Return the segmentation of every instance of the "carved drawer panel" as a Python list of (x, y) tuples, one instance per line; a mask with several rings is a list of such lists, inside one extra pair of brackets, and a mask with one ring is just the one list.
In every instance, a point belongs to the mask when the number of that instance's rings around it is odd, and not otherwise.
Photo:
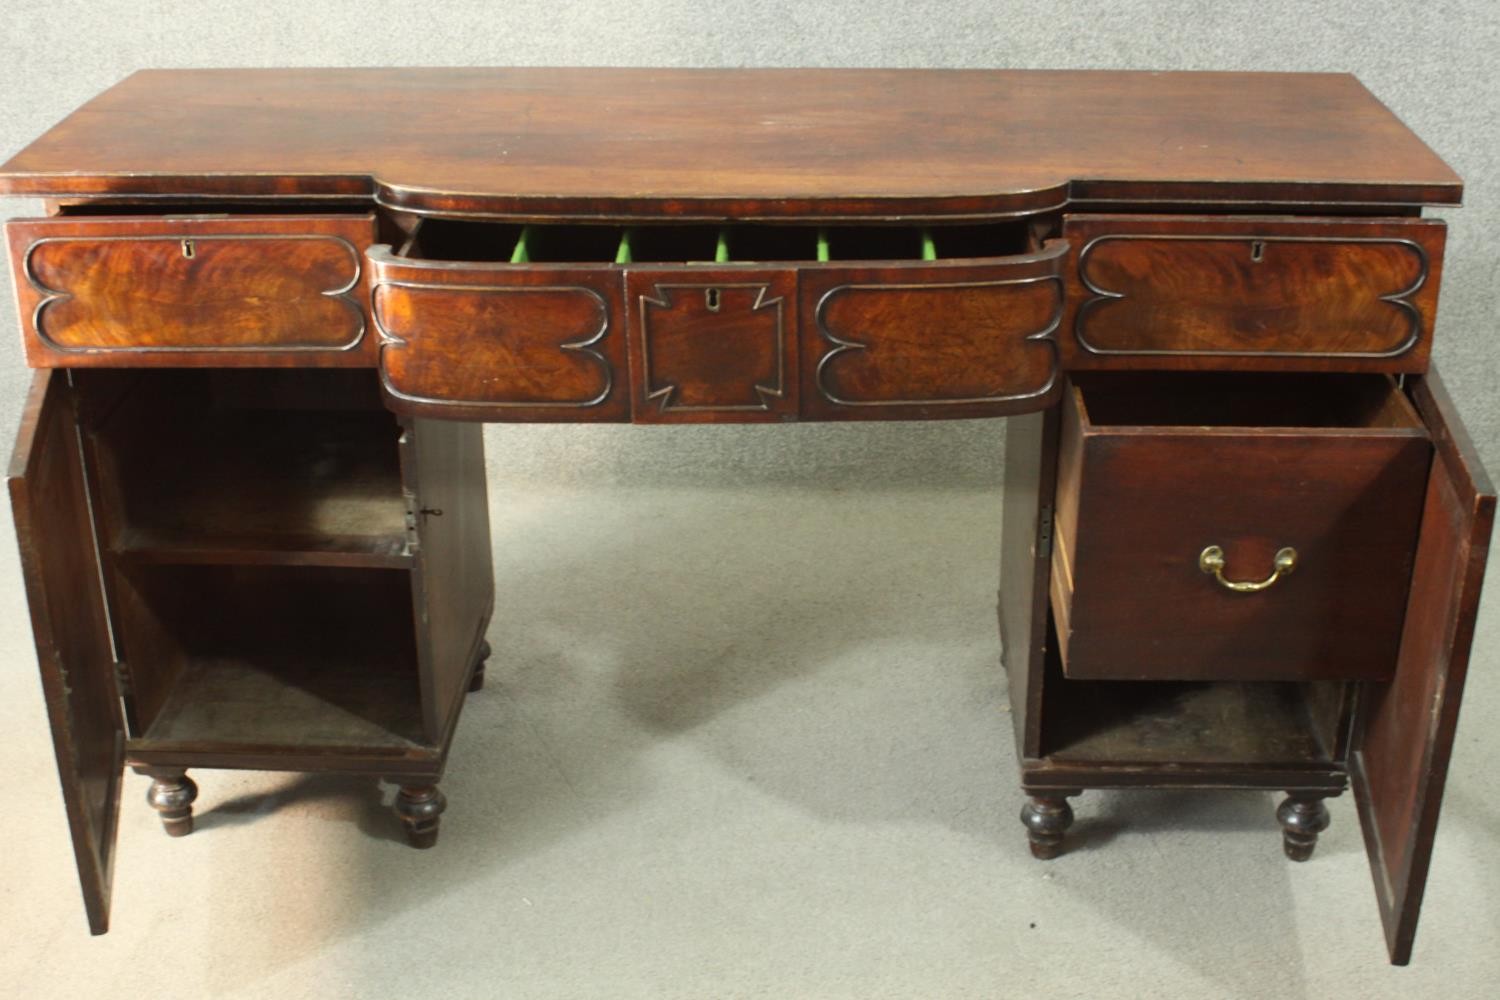
[(380, 366), (387, 402), (396, 411), (441, 418), (516, 421), (628, 421), (630, 404), (618, 374), (625, 370), (620, 274), (604, 267), (520, 267), (403, 261), (377, 248), (372, 254), (372, 309), (381, 340)]
[(1064, 399), (1050, 588), (1064, 669), (1069, 678), (1098, 680), (1336, 680), (1388, 678), (1395, 667), (1432, 445), (1419, 416), (1388, 376), (1179, 374), (1081, 375), (1071, 379)]
[(1414, 372), (1426, 369), (1436, 309), (1446, 229), (1441, 221), (1413, 219), (1347, 220), (1271, 218), (1112, 216), (1067, 216), (1063, 231), (1071, 246), (1069, 272), (1074, 280), (1062, 344), (1066, 368), (1202, 368), (1235, 358), (1235, 367), (1271, 370), (1367, 369)]
[(802, 272), (804, 414), (820, 419), (873, 419), (991, 416), (1038, 408), (1056, 393), (1060, 379), (1055, 336), (1065, 300), (1059, 267), (1066, 247), (1055, 243), (1040, 253), (903, 263), (823, 264)]
[(630, 420), (622, 273), (614, 263), (618, 233), (600, 225), (543, 227), (431, 219), (423, 220), (399, 252), (383, 245), (370, 249), (372, 311), (380, 336), (380, 368), (388, 405), (400, 412), (440, 418), (501, 421), (618, 422)]
[(87, 217), (11, 221), (7, 229), (28, 363), (38, 367), (104, 365), (371, 365), (375, 355), (364, 312), (364, 250), (375, 237), (373, 216), (289, 216)]

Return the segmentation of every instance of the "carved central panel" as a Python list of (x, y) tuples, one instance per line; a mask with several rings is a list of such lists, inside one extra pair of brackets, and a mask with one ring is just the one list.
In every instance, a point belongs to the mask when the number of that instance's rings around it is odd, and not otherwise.
[(637, 386), (636, 419), (652, 421), (676, 420), (735, 421), (765, 420), (796, 413), (796, 353), (790, 332), (795, 313), (788, 305), (795, 299), (774, 274), (766, 280), (748, 280), (736, 273), (733, 280), (715, 281), (716, 273), (703, 281), (684, 282), (645, 280), (631, 290), (636, 308)]

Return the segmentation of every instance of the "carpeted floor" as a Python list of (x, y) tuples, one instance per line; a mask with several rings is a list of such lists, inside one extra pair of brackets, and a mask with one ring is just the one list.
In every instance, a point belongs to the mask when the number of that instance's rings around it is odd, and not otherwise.
[(1258, 793), (1090, 793), (1078, 800), (1073, 853), (1045, 865), (1027, 854), (994, 617), (999, 508), (989, 491), (629, 490), (518, 494), (492, 487), (499, 601), (488, 687), (467, 704), (444, 787), (451, 801), (438, 848), (421, 854), (405, 847), (385, 790), (367, 782), (256, 773), (199, 772), (198, 831), (170, 841), (143, 800), (146, 779), (127, 777), (110, 935), (90, 939), (79, 901), (9, 531), (0, 543), (0, 711), (10, 772), (0, 884), (0, 993), (18, 998), (393, 997), (1255, 997), (1492, 997), (1500, 975), (1500, 810), (1491, 762), (1500, 748), (1500, 599), (1485, 610), (1414, 965), (1388, 968), (1362, 841), (1349, 797), (1332, 802), (1333, 824), (1309, 865), (1282, 858), (1272, 796)]

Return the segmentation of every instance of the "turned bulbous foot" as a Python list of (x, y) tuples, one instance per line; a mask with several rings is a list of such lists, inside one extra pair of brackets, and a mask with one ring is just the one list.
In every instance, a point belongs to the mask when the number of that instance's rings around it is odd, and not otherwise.
[(1286, 856), (1293, 861), (1301, 862), (1309, 860), (1313, 853), (1320, 833), (1328, 828), (1330, 821), (1329, 814), (1321, 796), (1301, 796), (1290, 793), (1278, 808), (1276, 815), (1283, 829), (1283, 845)]
[(163, 774), (153, 774), (153, 780), (147, 794), (147, 802), (159, 815), (168, 836), (181, 837), (190, 834), (193, 829), (192, 805), (199, 793), (196, 784), (182, 772)]
[(487, 661), (492, 651), (490, 644), (486, 641), (482, 641), (476, 657), (476, 664), (472, 673), (468, 690), (471, 693), (481, 690), (484, 686)]
[(418, 849), (429, 849), (437, 843), (441, 815), (446, 810), (446, 797), (435, 785), (423, 786), (401, 786), (396, 798), (394, 808), (405, 828), (408, 840), (411, 846)]
[(1020, 820), (1027, 829), (1031, 853), (1036, 859), (1049, 860), (1061, 854), (1065, 833), (1073, 823), (1074, 815), (1065, 794), (1033, 795), (1021, 809)]

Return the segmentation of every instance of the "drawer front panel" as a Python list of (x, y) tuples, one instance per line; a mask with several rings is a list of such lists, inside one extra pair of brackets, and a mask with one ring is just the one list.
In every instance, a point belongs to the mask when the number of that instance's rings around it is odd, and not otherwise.
[(636, 422), (755, 422), (795, 419), (798, 413), (796, 273), (791, 269), (681, 267), (629, 271), (626, 284), (631, 315), (634, 410)]
[(28, 359), (35, 366), (174, 364), (253, 365), (304, 364), (314, 355), (317, 364), (371, 364), (372, 359), (363, 302), (364, 270), (362, 252), (374, 236), (374, 217), (280, 217), (141, 219), (128, 218), (21, 220), (7, 225)]
[[(1388, 678), (1395, 666), (1414, 554), (1430, 445), (1425, 436), (1288, 431), (1176, 433), (1079, 433), (1077, 421), (1065, 417), (1052, 586), (1065, 674), (1079, 680), (1343, 680)], [(1223, 553), (1217, 577), (1203, 557), (1211, 546)], [(1279, 554), (1293, 549), (1292, 561), (1273, 581)], [(1240, 592), (1225, 584), (1249, 585)]]
[(1426, 368), (1435, 316), (1445, 234), (1445, 224), (1431, 220), (1328, 221), (1322, 220), (1070, 216), (1063, 229), (1074, 249), (1070, 269), (1075, 276), (1065, 348), (1069, 368), (1186, 368), (1222, 365), (1227, 357), (1238, 359), (1234, 366), (1270, 369), (1366, 368), (1391, 371), (1420, 371)]
[(882, 419), (990, 416), (1039, 410), (1056, 395), (1060, 372), (1055, 334), (1062, 315), (1064, 296), (1059, 266), (1064, 250), (1060, 245), (1042, 254), (987, 263), (959, 262), (864, 267), (818, 266), (802, 272), (804, 414), (813, 419)]
[(506, 421), (628, 421), (629, 401), (621, 376), (626, 369), (620, 273), (606, 268), (501, 266), (406, 262), (378, 249), (372, 253), (372, 312), (379, 332), (382, 381), (389, 405), (399, 412), (440, 418)]

